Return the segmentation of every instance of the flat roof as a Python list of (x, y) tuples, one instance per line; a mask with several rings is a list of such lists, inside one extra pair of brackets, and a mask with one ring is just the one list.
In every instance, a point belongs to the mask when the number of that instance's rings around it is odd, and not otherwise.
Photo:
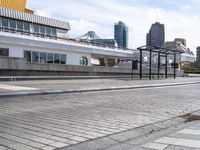
[(70, 30), (70, 26), (68, 22), (66, 22), (58, 20), (45, 17), (33, 14), (31, 14), (15, 10), (3, 7), (0, 7), (0, 15), (1, 17), (5, 17), (15, 19), (29, 22), (38, 24), (45, 25), (57, 28), (66, 30)]

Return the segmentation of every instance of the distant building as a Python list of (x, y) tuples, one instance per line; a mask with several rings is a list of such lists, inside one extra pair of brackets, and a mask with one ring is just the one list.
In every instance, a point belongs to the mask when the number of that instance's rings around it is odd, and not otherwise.
[(31, 14), (33, 14), (33, 11), (31, 10), (26, 8), (26, 1), (28, 0), (0, 0), (0, 7), (4, 7), (15, 10)]
[(108, 46), (118, 46), (116, 40), (112, 39), (102, 39), (93, 31), (89, 31), (89, 32), (77, 38), (79, 40), (93, 43), (94, 44)]
[(196, 61), (199, 62), (200, 62), (200, 46), (198, 47), (197, 48), (196, 57)]
[(122, 22), (120, 21), (114, 25), (114, 39), (116, 40), (119, 47), (126, 47), (127, 49), (128, 45), (128, 27)]
[(179, 67), (180, 69), (183, 66), (190, 64), (190, 63), (195, 61), (195, 57), (193, 53), (190, 49), (185, 46), (186, 44), (186, 40), (184, 40), (184, 44), (182, 38), (181, 40), (176, 38), (174, 41), (168, 41), (163, 44), (163, 47), (169, 49), (176, 51), (178, 51), (182, 54), (181, 55), (177, 55), (177, 59)]
[(159, 22), (154, 23), (156, 24), (152, 24), (151, 29), (150, 29), (148, 34), (147, 32), (146, 39), (146, 45), (153, 46), (160, 46), (160, 47), (164, 44), (165, 40), (165, 29), (164, 24), (160, 24)]
[(176, 42), (180, 42), (186, 47), (187, 47), (186, 40), (187, 39), (179, 38), (175, 38), (174, 42), (175, 41)]

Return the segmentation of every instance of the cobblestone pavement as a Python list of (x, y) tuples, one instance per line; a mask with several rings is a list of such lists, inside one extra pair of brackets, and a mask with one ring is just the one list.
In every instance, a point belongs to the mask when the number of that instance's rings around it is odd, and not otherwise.
[(200, 150), (200, 122), (198, 122), (193, 125), (190, 126), (167, 135), (159, 138), (151, 142), (143, 144), (143, 145), (139, 147), (140, 149), (147, 150)]
[(174, 83), (189, 82), (200, 81), (200, 77), (196, 77), (192, 78), (178, 78), (175, 80), (171, 78), (170, 78), (166, 80), (150, 80), (152, 81), (146, 80), (140, 80), (120, 79), (101, 79), (71, 80), (50, 80), (30, 81), (22, 81), (4, 82), (0, 82), (0, 93), (3, 93), (11, 91), (28, 91), (47, 90), (53, 91), (58, 90), (79, 90), (101, 88), (106, 88), (124, 86), (131, 86), (144, 85), (159, 84)]
[(75, 94), (36, 96), (13, 97), (1, 98), (0, 101), (0, 150), (5, 149), (30, 150), (36, 150), (40, 149), (45, 150), (55, 149), (68, 146), (117, 133), (138, 127), (167, 119), (200, 109), (200, 103), (199, 99), (200, 95), (199, 90), (199, 84), (193, 85), (160, 88), (144, 89), (127, 90), (103, 92), (96, 92)]

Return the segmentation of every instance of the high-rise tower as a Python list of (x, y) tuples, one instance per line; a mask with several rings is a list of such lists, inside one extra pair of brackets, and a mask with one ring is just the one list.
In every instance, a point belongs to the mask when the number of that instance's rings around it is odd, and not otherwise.
[(148, 34), (147, 32), (146, 39), (146, 45), (153, 46), (160, 46), (160, 47), (164, 44), (165, 40), (165, 29), (164, 24), (160, 24), (159, 22), (154, 23), (156, 24), (152, 24), (151, 29), (150, 29)]
[(119, 21), (119, 22), (115, 24), (114, 29), (114, 37), (117, 42), (118, 46), (126, 47), (127, 49), (128, 45), (128, 27), (123, 22)]

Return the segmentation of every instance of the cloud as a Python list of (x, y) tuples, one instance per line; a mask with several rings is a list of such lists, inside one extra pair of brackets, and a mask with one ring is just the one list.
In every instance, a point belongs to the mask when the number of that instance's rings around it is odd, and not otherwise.
[[(145, 4), (152, 2), (148, 0), (142, 0), (139, 2), (135, 0), (121, 1), (123, 0), (81, 0), (77, 1), (71, 0), (49, 0), (48, 2), (39, 0), (33, 0), (29, 2), (29, 6), (34, 7), (37, 11), (36, 12), (42, 15), (49, 16), (65, 21), (69, 21), (72, 29), (69, 33), (71, 37), (77, 37), (86, 33), (87, 31), (92, 30), (96, 31), (96, 34), (103, 38), (109, 38), (113, 37), (114, 33), (114, 24), (120, 20), (124, 22), (128, 25), (129, 29), (129, 35), (130, 37), (129, 44), (131, 48), (135, 48), (145, 44), (146, 42), (146, 35), (152, 23), (156, 22), (156, 12), (158, 12), (158, 21), (165, 24), (166, 34), (166, 40), (170, 41), (177, 37), (183, 38), (187, 39), (188, 46), (194, 51), (195, 51), (196, 46), (200, 45), (199, 36), (200, 32), (199, 28), (200, 24), (200, 15), (198, 11), (195, 11), (198, 4), (199, 0), (185, 0), (173, 2), (166, 0), (162, 0), (156, 1), (150, 5)], [(165, 4), (169, 4), (167, 6), (165, 9)], [(172, 5), (174, 7), (167, 8)], [(158, 4), (154, 6), (153, 4)], [(196, 4), (194, 7), (194, 3)]]
[(191, 9), (191, 5), (186, 5), (180, 8), (182, 9), (183, 10)]

